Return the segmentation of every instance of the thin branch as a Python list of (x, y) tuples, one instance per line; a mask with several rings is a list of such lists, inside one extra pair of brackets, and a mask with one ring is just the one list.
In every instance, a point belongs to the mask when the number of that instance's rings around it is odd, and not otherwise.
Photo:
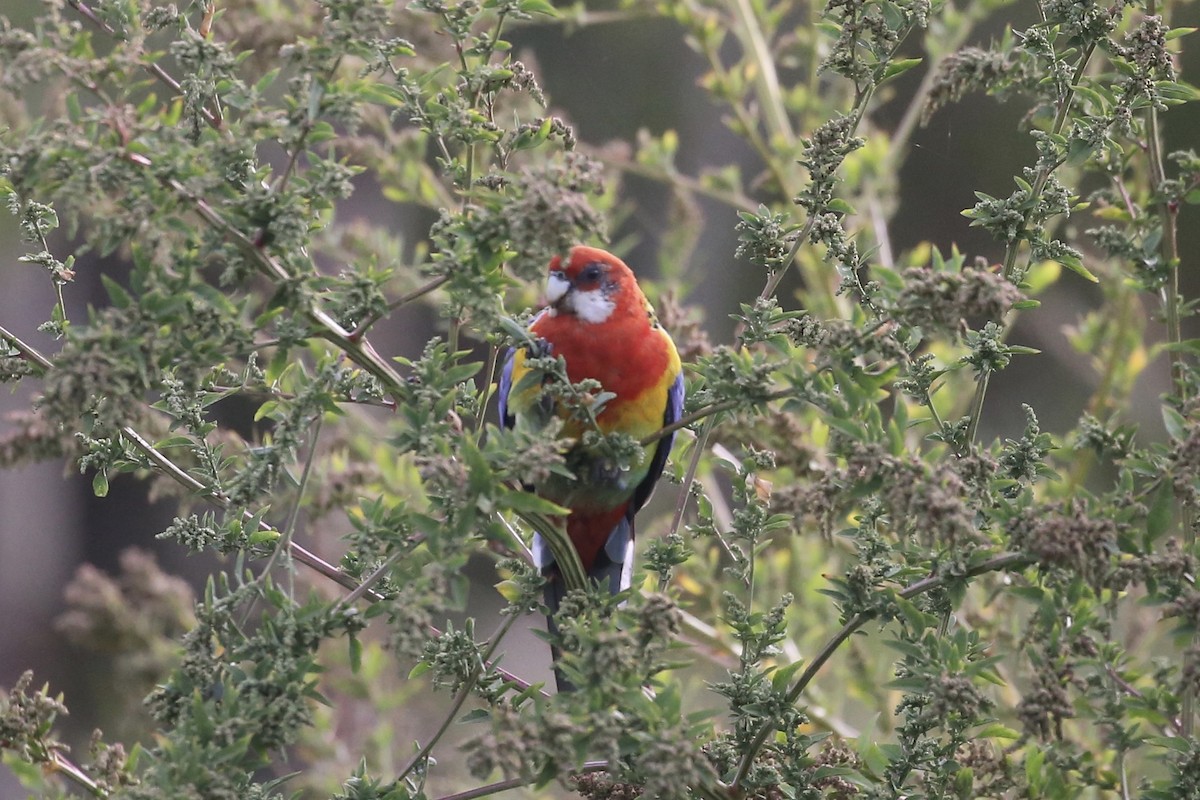
[(704, 427), (694, 440), (693, 447), (693, 453), (681, 484), (681, 491), (680, 491), (668, 536), (674, 535), (680, 528), (691, 494), (692, 486), (707, 444), (708, 439), (714, 429), (716, 417), (711, 415), (707, 420)]
[[(230, 509), (233, 505), (227, 496), (201, 482), (174, 463), (130, 426), (121, 426), (120, 432), (153, 466), (176, 482), (203, 498), (225, 509)], [(383, 596), (367, 588), (379, 577), (369, 576), (365, 586), (352, 577), (292, 540), (287, 546), (291, 557), (321, 575), (351, 591), (354, 600), (364, 597), (371, 602), (383, 601)], [(0, 338), (12, 344), (24, 359), (36, 365), (41, 374), (53, 368), (52, 362), (39, 351), (0, 325)], [(531, 688), (531, 683), (502, 668), (492, 666), (506, 680), (523, 689)], [(247, 509), (243, 511), (243, 520), (254, 522), (254, 515)], [(257, 520), (259, 530), (273, 530), (264, 520)], [(442, 632), (433, 626), (427, 626), (430, 636), (440, 636)]]
[[(319, 307), (314, 306), (305, 310), (305, 315), (317, 328), (316, 335), (333, 343), (353, 361), (380, 380), (389, 393), (398, 394), (403, 384), (403, 379), (390, 364), (379, 355), (365, 338), (355, 336)], [(279, 283), (289, 282), (293, 278), (283, 266), (248, 236), (227, 220), (205, 200), (195, 195), (176, 179), (163, 175), (159, 181), (190, 203), (201, 218), (211, 226), (224, 234), (244, 251), (264, 275)], [(126, 153), (126, 158), (133, 163), (149, 168), (153, 166), (151, 160), (138, 153)]]
[(51, 751), (50, 756), (49, 767), (54, 771), (62, 774), (96, 797), (105, 798), (110, 796), (110, 792), (104, 789), (79, 766), (70, 761), (67, 757), (56, 751)]
[(422, 297), (436, 290), (449, 281), (450, 275), (439, 277), (387, 304), (383, 311), (370, 315), (359, 324), (350, 335), (355, 340), (362, 338), (370, 327), (374, 325), (381, 319), (397, 309)]
[[(288, 543), (292, 542), (299, 517), (302, 502), (306, 488), (311, 477), (311, 473), (314, 462), (323, 421), (323, 413), (319, 413), (312, 426), (312, 431), (309, 438), (310, 444), (296, 492), (296, 497), (286, 525), (283, 531), (283, 540)], [(290, 568), (287, 572), (289, 584), (289, 597), (294, 597), (294, 586), (292, 580), (294, 572)], [(272, 554), (273, 560), (279, 550)]]
[(499, 354), (499, 349), (497, 345), (493, 344), (489, 346), (488, 355), (484, 370), (484, 383), (478, 411), (474, 424), (477, 440), (482, 436), (485, 418), (490, 397), (493, 378)]
[[(473, 800), (477, 798), (490, 796), (501, 792), (529, 785), (534, 783), (535, 778), (512, 778), (437, 798), (437, 800)], [(584, 764), (577, 774), (587, 774), (606, 771), (608, 767), (608, 761), (592, 761)]]
[[(644, 447), (654, 443), (663, 438), (702, 419), (734, 409), (745, 403), (743, 399), (725, 401), (703, 408), (684, 416), (672, 423), (639, 440), (639, 444)], [(763, 398), (763, 404), (795, 396), (796, 392), (793, 388), (770, 393)]]
[(461, 687), (455, 700), (436, 732), (419, 750), (396, 778), (396, 782), (401, 781), (422, 763), (428, 759), (433, 749), (444, 735), (473, 691), (480, 677), (489, 665), (489, 660), (494, 653), (499, 643), (509, 631), (516, 620), (518, 615), (510, 615), (492, 638), (487, 649), (482, 655)]
[(602, 154), (596, 158), (600, 163), (626, 173), (667, 184), (696, 196), (704, 197), (719, 202), (736, 210), (753, 212), (760, 204), (740, 191), (720, 189), (708, 186), (697, 178), (663, 168), (640, 163), (634, 160), (607, 157)]
[[(125, 42), (127, 41), (123, 36), (97, 16), (94, 11), (81, 0), (67, 0), (68, 4), (95, 26), (115, 40)], [(159, 81), (181, 96), (185, 93), (180, 83), (155, 62), (145, 62), (142, 66)], [(223, 120), (219, 113), (215, 113), (205, 106), (199, 106), (200, 113), (210, 127), (219, 131), (223, 130)]]
[(776, 61), (764, 37), (762, 29), (750, 0), (736, 0), (732, 5), (738, 21), (736, 33), (747, 51), (753, 58), (755, 66), (755, 78), (759, 103), (764, 112), (769, 134), (782, 139), (783, 145), (790, 151), (795, 143), (795, 134), (791, 126), (776, 69)]
[[(1168, 269), (1168, 281), (1163, 289), (1168, 341), (1174, 346), (1168, 350), (1171, 378), (1174, 390), (1182, 395), (1187, 386), (1184, 361), (1185, 355), (1178, 347), (1182, 342), (1180, 295), (1180, 257), (1177, 238), (1178, 201), (1161, 200), (1157, 204), (1162, 233), (1159, 245), (1161, 257)], [(1155, 195), (1161, 196), (1166, 177), (1166, 167), (1163, 155), (1163, 144), (1157, 109), (1152, 102), (1146, 109), (1147, 149), (1150, 182)], [(1193, 682), (1187, 682), (1184, 686), (1181, 699), (1182, 735), (1191, 739), (1195, 730), (1197, 698)], [(1196, 545), (1195, 512), (1190, 503), (1182, 502), (1180, 506), (1182, 532), (1186, 550), (1192, 553)], [(1158, 12), (1157, 0), (1150, 0), (1146, 13), (1153, 15)], [(1184, 654), (1184, 669), (1194, 668), (1193, 656)], [(1193, 398), (1181, 396), (1179, 405), (1184, 408)]]
[(0, 338), (12, 345), (20, 354), (24, 360), (30, 362), (38, 368), (39, 374), (50, 370), (53, 366), (52, 362), (42, 354), (37, 349), (26, 343), (19, 337), (0, 325)]
[(331, 610), (335, 613), (367, 596), (373, 601), (379, 596), (370, 590), (383, 578), (395, 563), (408, 553), (402, 550), (397, 550), (392, 553), (371, 573), (358, 584), (351, 592), (340, 599)]
[[(458, 693), (450, 709), (433, 735), (418, 751), (400, 773), (396, 780), (398, 782), (402, 780), (421, 764), (427, 761), (433, 749), (442, 738), (470, 695), (481, 671), (481, 666), (477, 664)], [(516, 617), (510, 617), (510, 622)]]
[[(1143, 693), (1121, 676), (1111, 664), (1106, 664), (1105, 667), (1109, 676), (1125, 694), (1137, 698), (1141, 700), (1145, 700)], [(1184, 732), (1184, 725), (1181, 718), (1168, 716), (1166, 719), (1166, 726), (1173, 730), (1174, 735), (1187, 736)]]
[[(1050, 133), (1058, 136), (1065, 125), (1075, 94), (1073, 87), (1079, 85), (1095, 47), (1093, 42), (1083, 50), (1073, 76), (1060, 102)], [(991, 371), (986, 369), (979, 376), (968, 412), (968, 427), (966, 433), (966, 440), (968, 444), (975, 440), (982, 415), (982, 411), (990, 379)], [(1014, 278), (1017, 258), (1023, 237), (1019, 235), (1007, 246), (1002, 272), (1004, 278), (1010, 281)], [(1039, 200), (1052, 174), (1059, 164), (1055, 163), (1043, 166), (1038, 172), (1032, 185), (1031, 198), (1035, 201)], [(1027, 231), (1028, 215), (1020, 228), (1022, 234)]]
[[(821, 649), (786, 694), (785, 704), (794, 705), (823, 666), (845, 641), (879, 613), (876, 609), (869, 609), (860, 612), (850, 619)], [(991, 572), (1019, 568), (1033, 563), (1033, 559), (1024, 553), (1005, 553), (987, 560), (968, 570), (965, 574), (951, 577), (934, 575), (915, 582), (897, 592), (897, 596), (903, 599), (909, 599), (941, 586), (952, 580), (963, 580)], [(755, 757), (768, 738), (777, 721), (777, 717), (769, 717), (764, 721), (743, 756), (734, 779), (727, 787), (736, 794), (749, 772)]]

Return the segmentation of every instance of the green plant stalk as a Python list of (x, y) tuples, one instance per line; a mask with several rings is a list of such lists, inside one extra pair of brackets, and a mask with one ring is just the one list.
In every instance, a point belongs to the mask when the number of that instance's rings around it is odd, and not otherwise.
[(764, 113), (768, 131), (771, 138), (780, 138), (790, 153), (795, 143), (795, 136), (784, 102), (774, 59), (765, 39), (758, 19), (750, 0), (732, 0), (732, 10), (737, 20), (735, 31), (746, 51), (752, 56), (755, 66), (758, 101)]
[(522, 513), (521, 518), (541, 535), (548, 545), (559, 569), (568, 591), (585, 589), (587, 585), (587, 578), (577, 551), (569, 538), (563, 525), (556, 524), (551, 518), (539, 513)]
[(438, 277), (390, 302), (386, 305), (385, 309), (369, 316), (359, 323), (350, 334), (351, 338), (357, 340), (362, 338), (371, 327), (384, 317), (401, 307), (431, 293), (446, 283), (451, 278), (447, 275)]
[[(466, 180), (462, 192), (462, 212), (469, 213), (467, 198), (474, 185), (474, 178), (476, 163), (476, 141), (467, 145), (465, 152)], [(495, 51), (495, 45), (500, 39), (506, 17), (506, 11), (501, 11), (498, 15), (496, 25), (486, 53), (482, 55), (480, 62), (482, 66), (488, 66)], [(476, 89), (472, 102), (472, 108), (477, 111), (483, 98), (484, 88), (481, 83)], [(486, 110), (486, 117), (494, 123), (494, 113), (490, 105)], [(466, 71), (466, 61), (463, 57), (463, 70)]]
[[(873, 609), (860, 612), (853, 617), (824, 645), (785, 695), (784, 702), (788, 705), (794, 705), (823, 666), (842, 644), (867, 622), (878, 616), (878, 611)], [(1021, 568), (1034, 562), (1034, 558), (1022, 553), (1003, 553), (979, 564), (952, 580), (963, 580), (991, 572)], [(769, 716), (762, 724), (743, 757), (733, 780), (728, 786), (729, 790), (736, 795), (749, 772), (755, 756), (765, 743), (777, 719)], [(944, 576), (934, 575), (915, 582), (895, 593), (900, 599), (909, 599), (946, 584), (949, 579)]]
[(595, 159), (608, 167), (633, 175), (660, 182), (685, 191), (693, 195), (707, 198), (723, 204), (735, 210), (753, 212), (758, 206), (758, 202), (747, 196), (739, 190), (728, 190), (711, 187), (693, 177), (655, 166), (611, 157), (601, 153)]
[(681, 488), (669, 531), (668, 536), (676, 534), (681, 526), (697, 471), (706, 448), (708, 439), (715, 427), (716, 415), (708, 417), (703, 428), (696, 438), (693, 445), (693, 453), (681, 484)]
[[(314, 306), (305, 311), (306, 318), (317, 327), (316, 335), (329, 341), (341, 350), (352, 360), (379, 380), (388, 392), (398, 395), (403, 385), (403, 378), (374, 349), (366, 339), (346, 330), (324, 310)], [(164, 177), (159, 180), (167, 187), (189, 202), (201, 218), (212, 227), (225, 235), (243, 250), (257, 266), (262, 273), (272, 280), (281, 283), (289, 281), (291, 277), (285, 269), (244, 233), (236, 228), (205, 200), (196, 196), (174, 178)], [(135, 153), (126, 153), (125, 157), (131, 162), (147, 168), (154, 166), (150, 159)]]
[[(537, 780), (518, 777), (508, 779), (437, 798), (437, 800), (474, 800), (478, 798), (490, 796), (505, 791), (530, 785)], [(609, 768), (608, 761), (591, 761), (584, 764), (577, 774), (588, 774), (605, 771)]]
[[(303, 495), (309, 479), (322, 424), (322, 415), (318, 415), (309, 441), (311, 441), (297, 489), (297, 494), (286, 524), (265, 565), (254, 580), (256, 584), (266, 580), (280, 559), (282, 554), (290, 551)], [(294, 602), (295, 591), (294, 582), (294, 571), (289, 564), (286, 571), (287, 595)], [(241, 625), (246, 625), (257, 604), (259, 597), (255, 596), (246, 606), (241, 618)]]
[[(829, 287), (828, 277), (820, 265), (807, 266), (802, 264), (800, 268), (804, 276), (805, 284), (809, 292), (820, 289), (819, 303), (812, 307), (819, 313), (829, 315), (837, 312), (844, 317), (848, 316), (848, 310), (840, 306), (838, 297)], [(817, 220), (811, 218), (806, 220), (804, 226), (780, 271), (773, 276), (773, 282), (769, 284), (760, 297), (764, 298), (773, 295), (787, 270), (796, 258), (800, 248), (807, 239)], [(867, 106), (872, 98), (876, 87), (873, 82), (864, 87), (856, 86), (855, 97), (848, 114), (854, 119), (849, 134), (854, 135), (864, 118)], [(896, 43), (886, 58), (882, 59), (876, 69), (882, 69), (883, 65), (891, 61), (901, 46), (915, 28), (915, 23), (899, 33)], [(793, 198), (799, 194), (799, 189), (788, 192)]]
[(489, 643), (488, 647), (474, 667), (460, 689), (450, 709), (443, 719), (438, 729), (428, 741), (422, 746), (394, 781), (399, 783), (421, 764), (428, 760), (434, 748), (446, 733), (474, 688), (501, 640), (508, 632), (518, 616), (514, 614), (507, 618)]
[(489, 345), (487, 361), (484, 370), (484, 384), (479, 403), (479, 410), (474, 421), (474, 428), (476, 432), (477, 439), (483, 435), (485, 418), (493, 384), (493, 378), (500, 350), (496, 344)]
[[(59, 311), (61, 323), (64, 329), (70, 325), (65, 304), (63, 289), (63, 282), (56, 278), (52, 278), (57, 300), (57, 306)], [(45, 238), (39, 232), (44, 248), (49, 252)]]
[[(1177, 208), (1167, 201), (1161, 199), (1157, 204), (1162, 228), (1161, 255), (1170, 270), (1164, 299), (1167, 335), (1170, 344), (1174, 346), (1168, 352), (1172, 382), (1176, 391), (1182, 393), (1185, 386), (1183, 355), (1178, 346), (1183, 342), (1180, 317), (1180, 261), (1177, 239)], [(1147, 109), (1148, 147), (1152, 188), (1159, 194), (1166, 179), (1157, 111), (1152, 105)], [(1189, 740), (1195, 732), (1196, 712), (1196, 696), (1190, 681), (1184, 686), (1181, 699), (1182, 735)], [(1181, 507), (1181, 523), (1186, 552), (1193, 553), (1196, 545), (1196, 535), (1194, 510), (1185, 502)], [(1153, 15), (1155, 4), (1152, 0), (1148, 10)], [(1185, 405), (1191, 398), (1181, 397), (1181, 405)]]
[(722, 492), (721, 488), (715, 478), (714, 474), (710, 472), (699, 480), (702, 491), (709, 499), (712, 506), (713, 522), (713, 534), (719, 546), (731, 562), (736, 562), (738, 558), (733, 549), (721, 531), (722, 526), (727, 529), (731, 527), (732, 514)]
[[(1095, 44), (1091, 43), (1083, 51), (1070, 84), (1060, 102), (1051, 130), (1052, 135), (1060, 135), (1065, 124), (1075, 95), (1073, 87), (1079, 84), (1095, 49)], [(977, 380), (976, 387), (968, 412), (969, 419), (966, 440), (968, 444), (973, 443), (976, 438), (989, 382), (991, 371), (985, 369)], [(1007, 246), (1002, 271), (1003, 277), (1011, 282), (1014, 276), (1017, 258), (1023, 236), (1028, 231), (1025, 223), (1020, 232)], [(1036, 202), (1041, 196), (1050, 177), (1059, 164), (1051, 166), (1044, 166), (1038, 173), (1032, 186), (1031, 199)]]
[[(1087, 411), (1098, 419), (1102, 419), (1113, 402), (1113, 395), (1119, 393), (1126, 398), (1131, 388), (1127, 378), (1120, 387), (1116, 386), (1118, 365), (1129, 360), (1129, 349), (1123, 346), (1134, 318), (1133, 293), (1117, 280), (1115, 289), (1117, 293), (1116, 330), (1109, 334), (1110, 346), (1097, 387), (1089, 399)], [(1080, 451), (1067, 478), (1065, 495), (1073, 496), (1086, 479), (1095, 459), (1091, 454)]]
[[(763, 160), (767, 168), (786, 193), (791, 194), (787, 188), (790, 183), (787, 174), (773, 157), (774, 153), (768, 142), (764, 140), (757, 129), (756, 121), (742, 103), (730, 102), (729, 106), (742, 128), (749, 143)], [(729, 72), (721, 60), (719, 51), (706, 46), (704, 51), (713, 70), (727, 79)]]
[[(762, 107), (767, 109), (768, 133), (777, 133), (794, 146), (794, 135), (783, 104), (774, 63), (752, 8), (747, 0), (729, 0), (729, 6), (735, 20), (728, 23), (755, 64), (758, 84), (757, 96)], [(749, 144), (758, 155), (781, 189), (785, 197), (794, 196), (795, 192), (787, 170), (780, 164), (770, 143), (761, 134), (756, 120), (744, 103), (728, 100), (727, 104), (740, 125)], [(720, 51), (704, 40), (702, 52), (713, 72), (728, 82), (730, 74), (722, 59)], [(692, 0), (686, 0), (685, 4), (690, 12), (698, 16), (704, 13), (701, 5)]]
[[(315, 122), (319, 117), (306, 117), (299, 136), (292, 146), (287, 163), (283, 171), (278, 177), (272, 190), (272, 194), (279, 195), (285, 190), (296, 169), (299, 157), (305, 146), (306, 141), (315, 127)], [(325, 72), (324, 81), (328, 82), (332, 80), (343, 58), (339, 55)], [(320, 92), (324, 93), (323, 86)], [(319, 109), (319, 97), (317, 106)]]
[[(96, 27), (116, 41), (127, 42), (119, 33), (98, 17), (94, 11), (85, 3), (80, 0), (67, 0), (69, 5)], [(153, 77), (168, 87), (178, 96), (182, 96), (184, 91), (180, 83), (156, 63), (146, 60), (145, 53), (139, 52), (143, 66)], [(219, 111), (215, 112), (202, 105), (199, 110), (206, 122), (215, 130), (228, 134)]]
[[(293, 540), (304, 494), (311, 476), (311, 472), (323, 423), (323, 414), (318, 414), (312, 426), (312, 432), (309, 438), (309, 447), (296, 492), (296, 499), (292, 507), (286, 526), (282, 532), (284, 541), (289, 543)], [(289, 595), (294, 597), (294, 587), (292, 577), (295, 571), (288, 569)], [(272, 555), (272, 560), (281, 551), (277, 550)]]

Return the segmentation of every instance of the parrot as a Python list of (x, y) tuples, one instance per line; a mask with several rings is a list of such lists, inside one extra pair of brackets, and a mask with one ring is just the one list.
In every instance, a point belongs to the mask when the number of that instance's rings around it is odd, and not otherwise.
[[(594, 418), (602, 433), (622, 432), (640, 441), (681, 418), (685, 391), (681, 362), (673, 340), (659, 322), (630, 268), (619, 258), (602, 249), (577, 244), (564, 259), (555, 255), (550, 262), (545, 290), (546, 305), (533, 319), (528, 329), (540, 342), (541, 354), (562, 357), (569, 381), (575, 383), (594, 378), (609, 397)], [(627, 469), (619, 468), (601, 455), (567, 451), (574, 478), (553, 475), (531, 489), (536, 494), (569, 510), (565, 529), (588, 577), (616, 594), (630, 587), (634, 556), (634, 515), (645, 505), (663, 471), (673, 443), (673, 431), (644, 447), (644, 457)], [(497, 391), (501, 424), (511, 428), (522, 415), (556, 413), (566, 418), (566, 410), (549, 408), (539, 386), (521, 389), (522, 377), (529, 373), (526, 348), (510, 348), (504, 360)], [(554, 617), (567, 589), (548, 546), (536, 533), (532, 547), (535, 564), (547, 579), (544, 597), (550, 631), (555, 632)], [(566, 419), (560, 435), (578, 440), (586, 428), (580, 420)], [(570, 691), (570, 683), (555, 669), (559, 691)]]

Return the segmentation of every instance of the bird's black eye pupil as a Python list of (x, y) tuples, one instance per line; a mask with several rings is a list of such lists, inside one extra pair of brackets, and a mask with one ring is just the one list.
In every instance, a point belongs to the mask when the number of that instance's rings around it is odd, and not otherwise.
[(582, 280), (589, 282), (599, 280), (601, 271), (599, 265), (592, 264), (586, 267), (582, 272), (580, 276)]

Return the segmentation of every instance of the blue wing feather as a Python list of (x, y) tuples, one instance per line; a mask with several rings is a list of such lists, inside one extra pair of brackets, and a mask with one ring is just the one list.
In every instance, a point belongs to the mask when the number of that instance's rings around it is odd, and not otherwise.
[(512, 428), (515, 423), (515, 417), (508, 413), (508, 396), (512, 386), (512, 378), (516, 349), (510, 347), (505, 356), (498, 384), (498, 407), (500, 423), (504, 428)]

